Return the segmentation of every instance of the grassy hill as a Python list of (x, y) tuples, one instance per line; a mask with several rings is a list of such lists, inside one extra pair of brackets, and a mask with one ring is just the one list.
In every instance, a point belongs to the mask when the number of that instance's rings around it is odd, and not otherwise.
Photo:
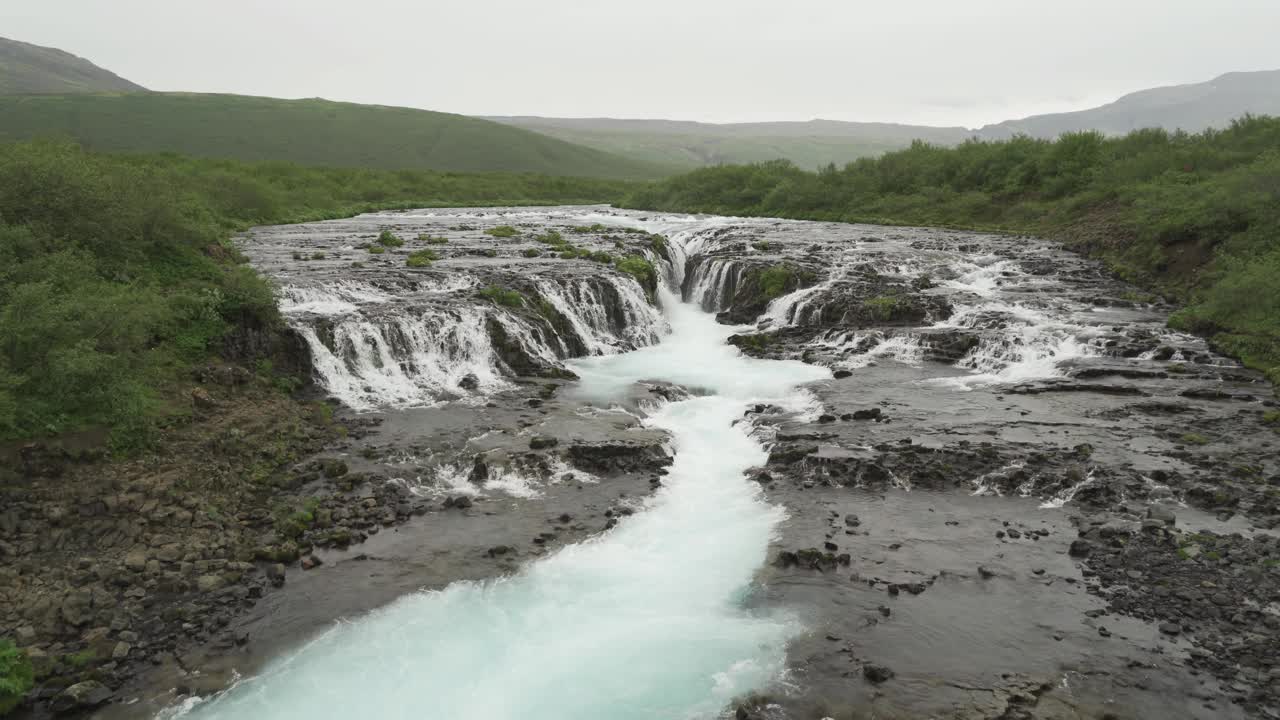
[(0, 142), (51, 136), (69, 136), (94, 151), (142, 153), (175, 152), (194, 156), (255, 161), (285, 161), (304, 165), (399, 169), (426, 169), (460, 172), (528, 172), (552, 175), (636, 179), (661, 177), (668, 169), (525, 130), (466, 116), (404, 108), (333, 102), (319, 99), (291, 100), (216, 94), (150, 93), (138, 94), (0, 97)]
[(718, 124), (666, 120), (588, 119), (527, 117), (493, 117), (489, 119), (644, 162), (676, 166), (686, 169), (712, 165), (760, 162), (781, 158), (787, 159), (804, 168), (814, 169), (829, 163), (841, 165), (861, 157), (874, 156), (909, 145), (916, 138), (942, 144), (954, 144), (969, 137), (970, 132), (962, 128), (944, 128), (881, 123), (825, 121)]
[(81, 58), (61, 50), (0, 38), (0, 95), (29, 94), (59, 94), (105, 92), (145, 92), (145, 88), (124, 79)]
[(1126, 95), (1112, 103), (1082, 111), (1042, 115), (986, 126), (977, 133), (986, 139), (1004, 139), (1020, 133), (1042, 138), (1053, 138), (1066, 132), (1096, 130), (1109, 135), (1119, 135), (1143, 128), (1159, 128), (1197, 132), (1210, 128), (1226, 128), (1233, 119), (1247, 114), (1280, 116), (1280, 70), (1272, 71), (1227, 73), (1208, 82), (1147, 89)]

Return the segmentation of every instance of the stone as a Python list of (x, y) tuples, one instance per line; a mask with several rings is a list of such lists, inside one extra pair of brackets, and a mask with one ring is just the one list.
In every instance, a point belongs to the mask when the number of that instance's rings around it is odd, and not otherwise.
[(462, 496), (447, 498), (444, 504), (444, 508), (452, 508), (462, 510), (472, 507), (473, 503), (469, 496)]
[(225, 584), (224, 578), (220, 575), (209, 574), (197, 577), (196, 586), (198, 591), (204, 593), (212, 592), (222, 588)]
[(844, 379), (852, 376), (853, 374), (850, 370), (835, 370), (832, 376), (836, 379)]
[(844, 518), (844, 522), (847, 527), (856, 527), (860, 525), (860, 520), (857, 515), (853, 514), (847, 514)]
[(91, 616), (91, 592), (87, 590), (81, 590), (70, 594), (65, 597), (60, 608), (60, 614), (63, 620), (72, 626), (79, 627), (87, 624)]
[(478, 389), (479, 385), (479, 379), (474, 373), (468, 373), (459, 381), (458, 386), (461, 389), (469, 391), (474, 391)]
[(894, 671), (885, 666), (873, 664), (868, 664), (863, 667), (863, 674), (864, 678), (873, 683), (879, 684), (891, 679), (895, 675)]
[(874, 420), (882, 417), (882, 412), (880, 408), (869, 408), (871, 409), (859, 410), (852, 413), (852, 419), (857, 420)]
[(1159, 630), (1163, 633), (1170, 635), (1176, 635), (1181, 633), (1182, 629), (1179, 624), (1172, 622), (1164, 622), (1159, 625)]
[(148, 559), (149, 559), (145, 550), (133, 550), (126, 554), (124, 561), (125, 567), (130, 570), (136, 572), (141, 572), (145, 570)]
[(278, 587), (282, 586), (285, 581), (285, 577), (286, 569), (284, 564), (280, 563), (267, 566), (266, 574), (273, 586)]
[(119, 641), (112, 650), (111, 657), (114, 660), (122, 660), (127, 658), (133, 646), (129, 642)]
[(205, 389), (197, 387), (191, 391), (191, 397), (193, 406), (198, 409), (203, 410), (209, 410), (217, 407), (217, 403), (211, 395)]
[(311, 570), (323, 564), (323, 561), (315, 555), (309, 555), (301, 560), (300, 566), (304, 570)]
[(543, 436), (536, 436), (530, 439), (529, 444), (530, 449), (535, 450), (541, 450), (556, 447), (559, 443), (558, 438)]
[(1150, 506), (1147, 510), (1146, 517), (1153, 520), (1157, 520), (1169, 525), (1174, 525), (1176, 522), (1176, 513), (1166, 505), (1160, 504)]
[(93, 680), (88, 680), (70, 686), (54, 697), (50, 707), (57, 713), (64, 713), (89, 710), (106, 702), (111, 697), (111, 692), (100, 682)]
[(1069, 548), (1069, 554), (1073, 557), (1087, 557), (1093, 552), (1093, 545), (1088, 540), (1082, 539), (1076, 539), (1071, 544)]

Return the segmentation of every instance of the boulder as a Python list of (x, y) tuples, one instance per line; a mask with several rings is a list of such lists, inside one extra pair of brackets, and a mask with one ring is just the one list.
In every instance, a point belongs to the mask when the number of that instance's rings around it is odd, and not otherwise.
[(56, 713), (66, 713), (86, 711), (104, 703), (110, 698), (111, 692), (102, 683), (92, 680), (87, 680), (70, 686), (54, 697), (50, 708)]

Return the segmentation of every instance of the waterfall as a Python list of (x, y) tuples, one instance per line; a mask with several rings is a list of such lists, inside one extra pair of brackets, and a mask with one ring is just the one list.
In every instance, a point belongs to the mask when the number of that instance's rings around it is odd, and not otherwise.
[(686, 277), (684, 300), (697, 303), (705, 312), (717, 312), (727, 308), (747, 268), (745, 264), (732, 259), (716, 258), (709, 258), (704, 261), (695, 263), (692, 277)]
[(296, 328), (309, 345), (318, 378), (328, 392), (352, 409), (367, 410), (382, 406), (402, 407), (428, 405), (444, 397), (466, 395), (462, 380), (471, 374), (477, 381), (477, 391), (492, 392), (507, 387), (485, 326), (486, 312), (480, 308), (462, 306), (448, 309), (420, 308), (372, 317), (350, 316), (321, 324), (295, 323)]
[(282, 311), (310, 348), (318, 381), (329, 393), (349, 407), (363, 411), (384, 407), (420, 406), (465, 397), (479, 398), (510, 387), (507, 377), (515, 372), (504, 363), (488, 332), (488, 320), (493, 319), (522, 352), (547, 368), (563, 368), (563, 361), (581, 353), (573, 348), (584, 347), (590, 356), (629, 351), (656, 343), (669, 329), (663, 316), (633, 277), (616, 274), (536, 280), (526, 300), (542, 299), (564, 317), (576, 338), (565, 336), (534, 308), (509, 308), (480, 301), (467, 293), (482, 282), (462, 273), (419, 281), (387, 276), (378, 286), (346, 280), (326, 285), (289, 285), (281, 290)]
[(536, 283), (537, 294), (568, 320), (590, 355), (602, 355), (634, 349), (655, 343), (668, 329), (660, 311), (651, 304), (637, 281), (629, 277), (624, 278), (610, 275), (595, 280), (562, 282), (554, 280), (541, 280)]

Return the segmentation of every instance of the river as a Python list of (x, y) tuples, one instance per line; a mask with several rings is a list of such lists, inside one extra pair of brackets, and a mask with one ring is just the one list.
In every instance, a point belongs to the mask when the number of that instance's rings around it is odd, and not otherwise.
[[(618, 212), (601, 207), (399, 212), (256, 232), (245, 244), (252, 261), (282, 284), (282, 308), (309, 346), (319, 384), (355, 418), (378, 418), (368, 464), (417, 497), (443, 503), (396, 540), (368, 541), (411, 562), (452, 553), (452, 566), (482, 566), (472, 547), (507, 542), (503, 524), (529, 537), (546, 515), (570, 509), (505, 569), (368, 578), (369, 586), (336, 586), (313, 613), (324, 628), (291, 636), (224, 693), (182, 699), (161, 714), (194, 718), (708, 718), (756, 693), (784, 698), (768, 718), (879, 711), (997, 718), (1023, 693), (1037, 701), (1052, 688), (1079, 709), (1110, 704), (1175, 717), (1222, 716), (1202, 705), (1180, 663), (1135, 681), (1133, 656), (1154, 667), (1185, 648), (1138, 620), (1115, 618), (1099, 630), (1103, 595), (1076, 563), (1075, 531), (1103, 554), (1101, 531), (1136, 533), (1149, 504), (1186, 506), (1217, 462), (1182, 450), (1188, 417), (1235, 455), (1269, 467), (1267, 444), (1246, 439), (1257, 418), (1231, 404), (1257, 403), (1256, 378), (1163, 324), (1167, 308), (1106, 277), (1097, 267), (1040, 240), (926, 230)], [(383, 227), (434, 245), (443, 257), (428, 271), (408, 271), (395, 253), (368, 256), (362, 247)], [(652, 286), (591, 260), (562, 259), (553, 230), (581, 249), (648, 258), (659, 278)], [(660, 447), (671, 465), (582, 463), (594, 453)], [(360, 556), (344, 549), (308, 578), (353, 578)], [(1247, 528), (1231, 512), (1193, 516), (1201, 529)], [(604, 528), (580, 523), (610, 491)], [(762, 271), (785, 267), (783, 291), (764, 290)], [(516, 225), (521, 235), (505, 242), (482, 232), (498, 224)], [(304, 594), (273, 611), (301, 618)], [(1122, 576), (1150, 557), (1108, 561)], [(524, 300), (497, 302), (494, 288), (515, 288)], [(567, 451), (529, 452), (545, 436)], [(641, 494), (613, 475), (649, 480)], [(245, 627), (266, 629), (273, 617), (262, 613)], [(359, 442), (342, 456), (359, 465)]]

